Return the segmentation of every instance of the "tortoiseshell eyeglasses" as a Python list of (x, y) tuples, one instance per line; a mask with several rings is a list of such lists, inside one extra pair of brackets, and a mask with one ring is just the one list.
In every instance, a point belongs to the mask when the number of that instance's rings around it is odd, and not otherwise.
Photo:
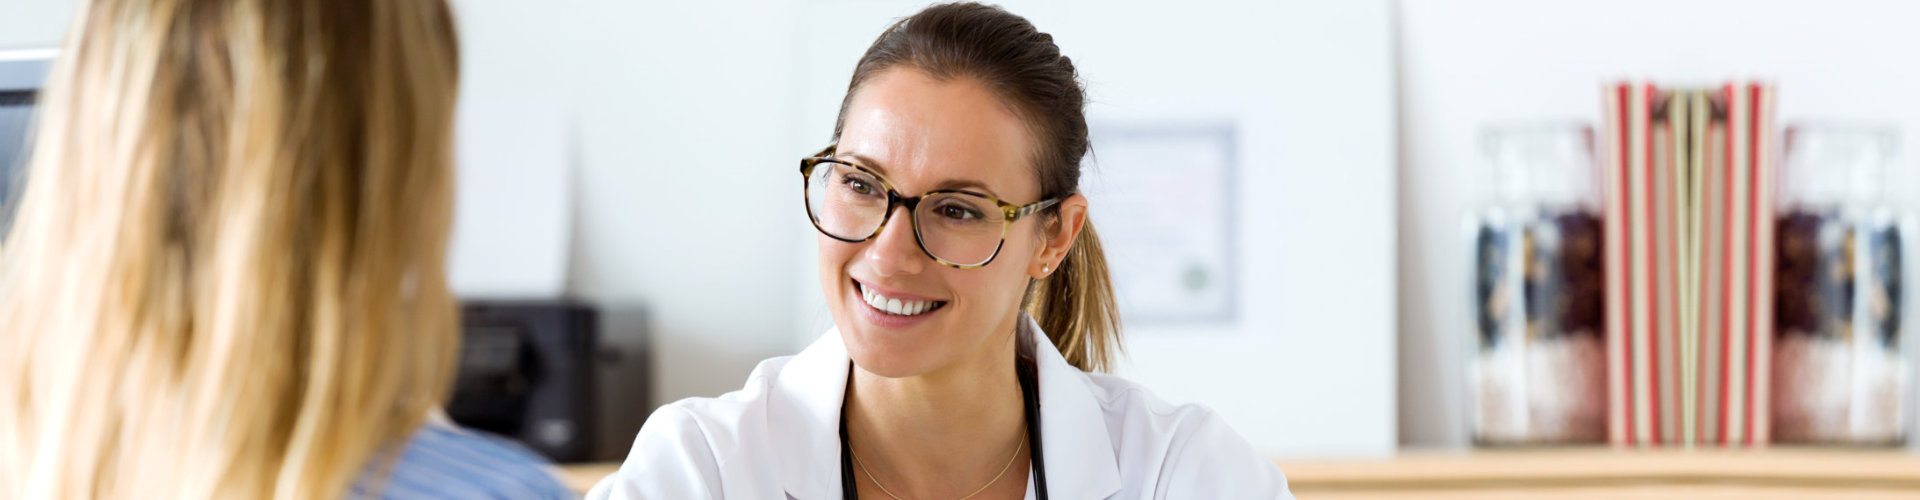
[(818, 155), (802, 159), (800, 165), (807, 209), (813, 225), (824, 235), (845, 242), (863, 242), (875, 238), (892, 216), (895, 206), (906, 206), (918, 245), (928, 257), (944, 265), (962, 269), (980, 268), (991, 262), (1004, 245), (1006, 233), (1015, 221), (1059, 203), (1059, 197), (1024, 205), (1015, 205), (986, 194), (960, 189), (930, 191), (914, 197), (902, 196), (883, 178), (867, 168), (834, 156), (835, 148), (829, 147)]

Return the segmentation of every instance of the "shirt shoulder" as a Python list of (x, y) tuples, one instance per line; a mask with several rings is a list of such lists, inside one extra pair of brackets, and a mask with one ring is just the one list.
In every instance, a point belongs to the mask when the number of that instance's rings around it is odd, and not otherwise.
[(767, 405), (775, 383), (782, 375), (792, 356), (782, 356), (763, 360), (752, 370), (742, 388), (716, 397), (694, 397), (682, 399), (660, 407), (649, 417), (636, 438), (635, 448), (681, 441), (690, 437), (698, 437), (712, 449), (723, 452), (737, 448), (741, 441), (753, 437), (741, 435), (757, 429), (747, 423), (765, 421), (767, 413)]
[(681, 499), (720, 498), (729, 490), (720, 477), (724, 471), (741, 465), (733, 462), (743, 457), (752, 458), (767, 445), (767, 404), (775, 381), (782, 375), (791, 355), (764, 360), (754, 369), (741, 389), (712, 398), (700, 397), (681, 399), (658, 408), (650, 415), (635, 438), (628, 455), (616, 472), (600, 481), (585, 497), (592, 499), (676, 498)]
[(1283, 473), (1276, 464), (1255, 450), (1250, 443), (1210, 408), (1197, 404), (1172, 404), (1161, 399), (1139, 384), (1109, 374), (1087, 373), (1085, 380), (1106, 418), (1109, 435), (1117, 455), (1122, 477), (1153, 477), (1151, 498), (1205, 497), (1210, 498), (1292, 498)]
[(1219, 418), (1210, 409), (1198, 404), (1174, 404), (1164, 401), (1143, 386), (1115, 375), (1100, 373), (1083, 373), (1089, 390), (1112, 427), (1137, 427), (1154, 432), (1139, 436), (1152, 435), (1157, 436), (1189, 433), (1196, 427)]
[(387, 475), (372, 475), (353, 487), (354, 497), (399, 500), (466, 499), (572, 499), (578, 496), (558, 481), (551, 470), (552, 464), (532, 451), (505, 439), (445, 424), (431, 422), (424, 425), (410, 439)]

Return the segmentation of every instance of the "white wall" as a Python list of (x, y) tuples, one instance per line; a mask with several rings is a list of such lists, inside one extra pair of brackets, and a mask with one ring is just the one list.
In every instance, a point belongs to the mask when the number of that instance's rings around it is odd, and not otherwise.
[[(750, 368), (761, 359), (791, 352), (793, 255), (805, 219), (789, 171), (803, 152), (792, 130), (794, 1), (765, 1), (746, 9), (732, 3), (575, 1), (561, 3), (458, 0), (467, 66), (465, 89), (472, 101), (555, 98), (571, 118), (574, 165), (572, 255), (568, 294), (601, 306), (603, 340), (623, 351), (622, 365), (602, 379), (610, 396), (602, 456), (619, 457), (653, 405), (693, 396), (711, 396), (739, 388)], [(629, 398), (637, 388), (650, 390), (650, 401)]]
[(72, 16), (72, 10), (80, 4), (80, 0), (0, 0), (0, 24), (0, 49), (45, 48), (57, 46)]
[(1734, 77), (1765, 77), (1780, 83), (1780, 123), (1817, 118), (1859, 119), (1902, 126), (1906, 147), (1920, 143), (1920, 59), (1913, 55), (1920, 42), (1920, 3), (1894, 0), (1767, 1), (1737, 0), (1670, 1), (1627, 0), (1544, 2), (1524, 0), (1401, 0), (1399, 4), (1400, 130), (1400, 334), (1399, 413), (1403, 445), (1460, 447), (1467, 443), (1463, 359), (1469, 352), (1466, 254), (1459, 223), (1480, 192), (1471, 175), (1479, 164), (1477, 133), (1483, 125), (1564, 117), (1599, 123), (1599, 85), (1612, 79), (1646, 77), (1666, 82), (1711, 83)]

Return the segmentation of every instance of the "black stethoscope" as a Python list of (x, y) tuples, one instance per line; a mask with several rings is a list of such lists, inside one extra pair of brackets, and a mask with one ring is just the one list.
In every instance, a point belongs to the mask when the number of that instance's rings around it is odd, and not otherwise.
[[(1021, 387), (1024, 404), (1027, 438), (1030, 449), (1030, 458), (1035, 499), (1046, 500), (1048, 496), (1040, 430), (1036, 365), (1031, 357), (1022, 356), (1016, 364), (1017, 377)], [(857, 481), (852, 462), (847, 435), (844, 404), (839, 426), (841, 449), (841, 480), (844, 500), (858, 500)]]

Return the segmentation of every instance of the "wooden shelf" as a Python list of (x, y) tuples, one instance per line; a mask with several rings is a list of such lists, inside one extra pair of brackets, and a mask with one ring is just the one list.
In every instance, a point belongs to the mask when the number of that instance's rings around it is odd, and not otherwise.
[(1901, 450), (1822, 449), (1777, 447), (1764, 450), (1659, 450), (1547, 449), (1445, 453), (1411, 451), (1389, 459), (1334, 461), (1279, 461), (1295, 494), (1317, 498), (1357, 499), (1442, 498), (1538, 498), (1549, 493), (1558, 498), (1920, 498), (1920, 456)]
[[(1308, 498), (1353, 500), (1366, 499), (1529, 499), (1551, 494), (1555, 498), (1631, 498), (1675, 499), (1718, 498), (1739, 499), (1774, 498), (1907, 499), (1920, 498), (1920, 456), (1903, 450), (1873, 450), (1776, 447), (1764, 450), (1657, 450), (1545, 449), (1457, 452), (1406, 452), (1391, 458), (1360, 460), (1278, 460), (1295, 494)], [(618, 468), (615, 463), (565, 465), (559, 473), (564, 483), (582, 492)]]

